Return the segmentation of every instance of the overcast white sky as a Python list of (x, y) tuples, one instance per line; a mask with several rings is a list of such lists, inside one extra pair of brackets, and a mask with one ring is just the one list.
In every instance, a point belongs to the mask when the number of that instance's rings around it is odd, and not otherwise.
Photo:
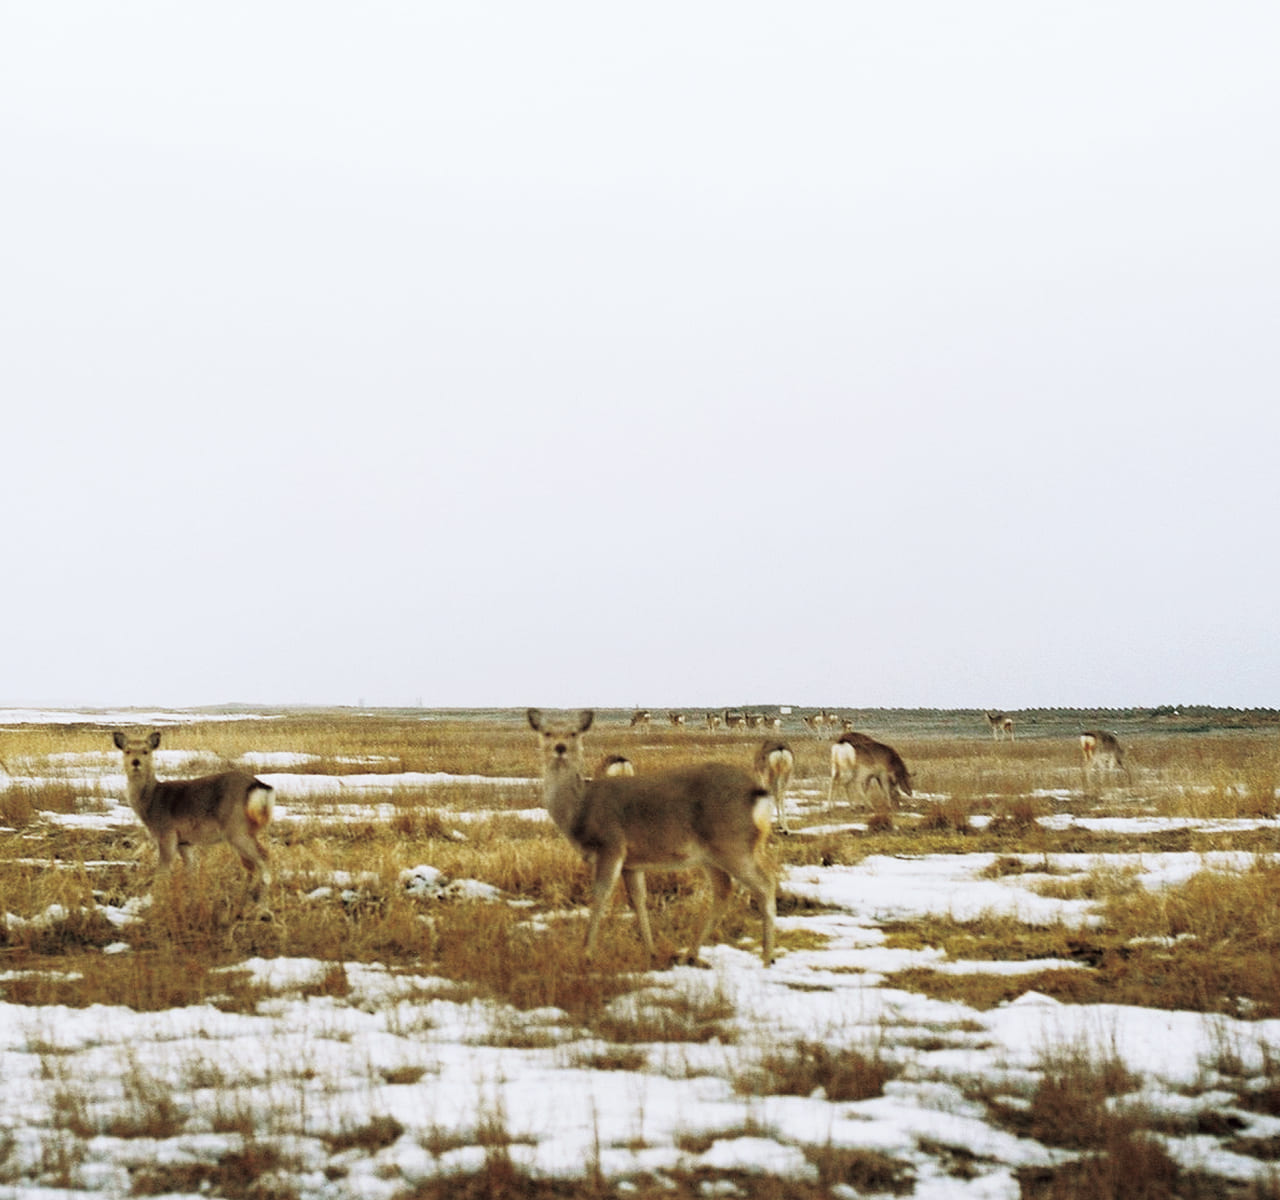
[(194, 705), (221, 701), (457, 705), (1119, 706), (1167, 703), (1280, 704), (1277, 436), (1280, 431), (1280, 8), (1268, 3), (543, 3), (32, 3), (0, 6), (0, 323), (5, 541), (0, 702)]

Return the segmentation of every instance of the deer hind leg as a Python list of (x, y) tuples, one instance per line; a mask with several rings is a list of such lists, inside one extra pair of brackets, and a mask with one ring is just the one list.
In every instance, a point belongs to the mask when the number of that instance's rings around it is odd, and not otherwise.
[(268, 856), (267, 852), (254, 835), (247, 832), (228, 834), (227, 839), (239, 856), (242, 863), (250, 877), (252, 894), (257, 897), (263, 888), (270, 883), (271, 876), (267, 864)]
[(621, 873), (623, 885), (629, 904), (635, 913), (639, 930), (650, 964), (653, 962), (655, 953), (647, 909), (647, 888), (643, 871), (623, 869)]
[(734, 874), (754, 898), (762, 914), (762, 959), (766, 967), (773, 963), (776, 919), (776, 884), (768, 870), (753, 856), (735, 866)]
[(595, 858), (589, 921), (585, 949), (585, 957), (589, 962), (594, 956), (600, 924), (609, 907), (612, 896), (622, 871), (625, 853), (622, 849), (600, 852)]
[(712, 895), (704, 919), (689, 948), (679, 956), (679, 961), (688, 965), (705, 966), (699, 956), (702, 945), (718, 921), (727, 900), (732, 890), (732, 876), (721, 867), (705, 863), (704, 869), (711, 885)]
[(780, 778), (775, 780), (773, 793), (775, 812), (775, 819), (783, 834), (789, 835), (790, 831), (787, 814), (785, 797), (786, 787), (786, 780)]

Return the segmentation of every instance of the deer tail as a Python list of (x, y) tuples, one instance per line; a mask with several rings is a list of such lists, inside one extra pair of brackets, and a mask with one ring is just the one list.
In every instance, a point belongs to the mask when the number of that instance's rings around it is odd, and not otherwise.
[(274, 814), (274, 789), (256, 780), (247, 793), (244, 809), (246, 817), (255, 832), (270, 824)]
[(751, 794), (751, 818), (756, 831), (756, 835), (752, 849), (753, 855), (762, 851), (772, 830), (773, 812), (773, 801), (770, 793), (765, 788), (755, 787)]

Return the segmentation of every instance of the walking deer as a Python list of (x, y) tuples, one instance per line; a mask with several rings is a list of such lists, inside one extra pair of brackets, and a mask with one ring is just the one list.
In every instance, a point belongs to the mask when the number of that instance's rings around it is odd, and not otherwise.
[(784, 741), (769, 740), (762, 743), (755, 756), (754, 768), (758, 783), (773, 797), (776, 821), (785, 835), (790, 833), (785, 804), (785, 795), (794, 767), (794, 755), (789, 745)]
[(630, 722), (630, 727), (639, 729), (643, 733), (647, 733), (650, 728), (652, 717), (650, 712), (646, 710), (637, 710), (633, 712)]
[(676, 711), (669, 711), (668, 718), (671, 725), (676, 728), (681, 728), (686, 726), (686, 714)]
[(161, 869), (170, 870), (176, 852), (188, 868), (192, 865), (193, 846), (226, 841), (234, 848), (251, 877), (251, 894), (256, 898), (270, 881), (266, 851), (257, 837), (273, 817), (273, 788), (243, 771), (229, 771), (194, 779), (157, 781), (153, 756), (161, 741), (160, 731), (130, 734), (114, 731), (114, 745), (122, 751), (129, 803), (157, 845)]
[(620, 876), (650, 962), (655, 957), (647, 910), (644, 870), (704, 868), (712, 887), (712, 899), (700, 928), (679, 961), (697, 964), (700, 948), (713, 928), (736, 879), (749, 890), (763, 914), (762, 958), (766, 966), (772, 963), (776, 912), (775, 883), (761, 857), (770, 830), (769, 797), (744, 770), (726, 764), (709, 763), (629, 777), (609, 776), (588, 780), (583, 775), (582, 735), (591, 727), (595, 715), (590, 709), (565, 720), (549, 720), (539, 709), (526, 712), (530, 726), (538, 733), (543, 773), (543, 802), (556, 825), (592, 866), (593, 882), (585, 952), (588, 962), (594, 954), (600, 925)]
[(721, 726), (722, 722), (722, 717), (717, 713), (709, 713), (705, 714), (705, 723), (707, 730), (713, 732)]
[(1096, 730), (1083, 732), (1080, 737), (1083, 760), (1083, 768), (1087, 784), (1091, 776), (1103, 769), (1123, 772), (1127, 780), (1131, 780), (1131, 775), (1128, 767), (1125, 763), (1120, 743), (1115, 735), (1105, 731)]
[(846, 799), (850, 799), (849, 787), (855, 783), (864, 801), (870, 808), (869, 785), (873, 779), (878, 783), (888, 805), (897, 808), (899, 795), (912, 796), (910, 775), (901, 757), (896, 750), (863, 734), (852, 732), (845, 733), (833, 744), (831, 752), (831, 779), (828, 796), (828, 806), (832, 803), (837, 784), (843, 788)]
[(985, 715), (995, 740), (999, 740), (1003, 737), (1007, 737), (1010, 741), (1014, 740), (1014, 722), (1012, 717), (1000, 712), (987, 712)]

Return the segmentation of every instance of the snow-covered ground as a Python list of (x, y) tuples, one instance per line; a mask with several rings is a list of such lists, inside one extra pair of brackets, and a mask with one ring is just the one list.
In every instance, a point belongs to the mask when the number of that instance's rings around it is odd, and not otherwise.
[[(314, 995), (335, 964), (310, 960), (250, 960), (237, 967), (271, 992), (252, 1014), (227, 1013), (209, 1005), (146, 1014), (119, 1007), (34, 1007), (2, 1002), (8, 975), (0, 972), (0, 1200), (129, 1193), (141, 1171), (221, 1162), (253, 1145), (273, 1147), (262, 1159), (286, 1195), (387, 1199), (435, 1176), (472, 1171), (492, 1152), (486, 1130), (505, 1129), (511, 1162), (532, 1174), (576, 1178), (596, 1169), (611, 1180), (689, 1170), (762, 1172), (816, 1180), (815, 1155), (833, 1150), (875, 1150), (905, 1165), (918, 1197), (1017, 1198), (1017, 1168), (1055, 1165), (1073, 1156), (999, 1127), (981, 1096), (1021, 1107), (1049, 1059), (1067, 1052), (1123, 1062), (1142, 1085), (1116, 1102), (1176, 1118), (1188, 1129), (1201, 1110), (1229, 1119), (1237, 1138), (1280, 1139), (1280, 1121), (1240, 1106), (1245, 1093), (1275, 1081), (1280, 1023), (1121, 1007), (1064, 1005), (1031, 992), (986, 1013), (888, 987), (886, 975), (910, 966), (949, 971), (1035, 972), (1062, 962), (955, 963), (937, 951), (888, 948), (879, 923), (937, 913), (963, 918), (1001, 912), (1031, 923), (1093, 921), (1091, 903), (1038, 896), (1035, 873), (984, 878), (992, 854), (871, 857), (853, 867), (795, 867), (783, 881), (783, 892), (820, 903), (822, 910), (779, 919), (780, 930), (809, 930), (814, 948), (783, 950), (769, 971), (750, 950), (715, 944), (704, 951), (711, 969), (679, 968), (639, 977), (636, 990), (614, 1002), (620, 1016), (647, 1006), (728, 1004), (718, 1039), (626, 1047), (630, 1061), (555, 1010), (523, 1012), (472, 997), (450, 980), (348, 962), (341, 994)], [(860, 1101), (751, 1093), (761, 1057), (807, 1041), (863, 1050), (893, 1063), (897, 1072), (878, 1097)], [(367, 790), (458, 783), (457, 777), (317, 776), (288, 774), (289, 758), (262, 758), (280, 795), (281, 820), (301, 801), (356, 791), (368, 819)], [(1125, 866), (1147, 887), (1163, 887), (1207, 866), (1243, 866), (1248, 855), (1034, 856), (1056, 872)], [(1271, 1179), (1270, 1163), (1228, 1150), (1224, 1137), (1199, 1133), (1158, 1135), (1179, 1164), (1232, 1180)], [(124, 788), (113, 763), (51, 763), (60, 778), (83, 773), (105, 811), (50, 818), (70, 823), (133, 823), (129, 809), (100, 799)], [(426, 898), (450, 894), (428, 863), (404, 878)], [(128, 1126), (160, 1106), (170, 1127), (141, 1137)], [(1107, 829), (1151, 831), (1152, 819), (1109, 818)], [(114, 909), (108, 916), (123, 925), (133, 913)]]

